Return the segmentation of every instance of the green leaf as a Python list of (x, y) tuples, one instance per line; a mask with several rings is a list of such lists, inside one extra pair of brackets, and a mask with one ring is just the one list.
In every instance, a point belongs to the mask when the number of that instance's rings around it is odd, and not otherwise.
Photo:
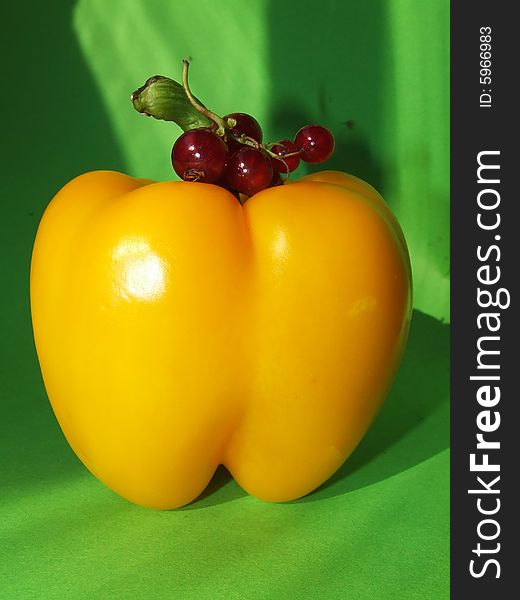
[(132, 93), (131, 100), (134, 107), (140, 113), (162, 120), (175, 122), (185, 131), (195, 128), (212, 126), (213, 121), (196, 110), (190, 102), (182, 85), (167, 77), (157, 75), (148, 79), (143, 86)]

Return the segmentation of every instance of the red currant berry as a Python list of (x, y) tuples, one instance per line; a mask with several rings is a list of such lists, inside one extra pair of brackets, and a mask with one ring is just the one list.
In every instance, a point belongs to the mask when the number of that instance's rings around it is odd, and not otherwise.
[(240, 193), (250, 196), (268, 187), (271, 183), (273, 176), (273, 171), (270, 158), (265, 153), (260, 150), (244, 146), (230, 157), (226, 166), (225, 172), (226, 180), (229, 186)]
[(231, 153), (241, 148), (243, 145), (235, 140), (234, 138), (244, 135), (253, 139), (258, 143), (262, 143), (263, 136), (261, 128), (257, 120), (253, 117), (244, 113), (230, 113), (223, 118), (226, 123), (230, 119), (234, 119), (237, 123), (228, 130), (228, 137), (227, 135), (229, 149)]
[(295, 144), (301, 151), (301, 159), (309, 163), (320, 163), (326, 161), (331, 155), (334, 149), (335, 144), (333, 135), (329, 129), (319, 125), (307, 125), (300, 129), (296, 135), (295, 140)]
[(227, 146), (217, 134), (206, 128), (196, 128), (183, 133), (174, 144), (172, 151), (172, 163), (175, 171), (183, 180), (207, 183), (216, 183), (223, 174), (228, 154)]
[(281, 177), (279, 172), (275, 171), (273, 173), (273, 177), (271, 182), (270, 187), (274, 187), (279, 186), (284, 184), (284, 182)]
[(295, 143), (289, 140), (284, 140), (279, 142), (271, 147), (271, 151), (279, 156), (284, 160), (272, 159), (273, 170), (274, 170), (280, 173), (288, 173), (294, 171), (300, 163), (300, 159), (299, 155), (290, 156), (285, 159), (285, 154), (290, 154), (297, 153), (299, 150)]

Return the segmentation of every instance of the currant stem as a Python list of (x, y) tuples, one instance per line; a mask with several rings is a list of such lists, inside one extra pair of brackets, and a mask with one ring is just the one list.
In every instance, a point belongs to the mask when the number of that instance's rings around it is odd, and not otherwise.
[(227, 135), (232, 138), (236, 141), (244, 145), (252, 147), (256, 149), (264, 148), (263, 145), (253, 138), (246, 135), (241, 135), (237, 136), (232, 133), (228, 130)]
[(224, 137), (226, 132), (226, 125), (223, 119), (200, 104), (191, 93), (188, 81), (189, 61), (185, 59), (183, 61), (182, 78), (182, 82), (185, 93), (193, 107), (200, 113), (213, 121), (217, 124), (218, 128), (216, 132), (220, 137)]

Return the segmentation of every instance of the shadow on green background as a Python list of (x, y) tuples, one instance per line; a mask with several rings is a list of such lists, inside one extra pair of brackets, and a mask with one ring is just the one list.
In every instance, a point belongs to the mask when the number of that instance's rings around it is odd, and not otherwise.
[(0, 496), (13, 487), (30, 486), (32, 482), (64, 477), (77, 471), (77, 465), (65, 445), (45, 396), (33, 343), (29, 302), (29, 271), (31, 251), (39, 220), (48, 202), (65, 181), (81, 173), (95, 169), (125, 169), (96, 85), (81, 53), (71, 27), (73, 3), (68, 0), (60, 0), (49, 3), (33, 3), (29, 9), (20, 4), (10, 3), (4, 6), (4, 23), (10, 27), (2, 36), (2, 81), (7, 86), (2, 96), (2, 172), (1, 185), (2, 217), (0, 221), (2, 248), (0, 255), (1, 293), (1, 318), (0, 399), (2, 410), (0, 444), (1, 469)]
[(402, 365), (389, 395), (378, 417), (351, 457), (337, 473), (321, 488), (301, 501), (318, 500), (349, 492), (378, 482), (419, 464), (449, 447), (449, 327), (422, 313), (414, 310), (408, 343)]
[(348, 171), (369, 182), (383, 194), (385, 190), (385, 171), (388, 165), (381, 165), (370, 148), (369, 137), (373, 140), (383, 138), (382, 123), (391, 110), (391, 99), (385, 96), (385, 73), (391, 62), (386, 24), (387, 12), (385, 0), (372, 0), (368, 2), (338, 2), (334, 0), (320, 0), (318, 9), (315, 0), (299, 0), (297, 11), (292, 2), (269, 1), (270, 61), (271, 116), (268, 128), (274, 139), (290, 136), (307, 123), (319, 123), (328, 127), (334, 132), (336, 143), (334, 154), (325, 165), (301, 165), (310, 172), (320, 171), (324, 168)]

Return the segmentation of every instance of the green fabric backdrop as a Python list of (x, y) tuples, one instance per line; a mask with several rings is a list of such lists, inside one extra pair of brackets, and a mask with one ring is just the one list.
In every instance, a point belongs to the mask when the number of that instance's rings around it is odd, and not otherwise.
[[(441, 600), (449, 596), (449, 264), (449, 0), (290, 1), (262, 0), (198, 0), (197, 4), (160, 0), (55, 0), (49, 3), (12, 4), (4, 8), (6, 28), (2, 37), (2, 201), (0, 407), (0, 599), (229, 599), (340, 598), (350, 600)], [(160, 180), (172, 177), (168, 151), (178, 132), (176, 126), (141, 117), (132, 110), (128, 94), (153, 73), (180, 77), (180, 58), (192, 55), (191, 81), (194, 92), (218, 113), (250, 111), (262, 122), (268, 140), (288, 136), (309, 121), (328, 125), (336, 134), (337, 150), (328, 167), (349, 171), (369, 181), (381, 191), (398, 216), (410, 246), (415, 282), (415, 308), (409, 345), (395, 385), (376, 423), (346, 465), (321, 489), (298, 502), (269, 505), (246, 495), (221, 471), (201, 499), (182, 510), (159, 513), (130, 505), (110, 492), (84, 469), (64, 441), (46, 398), (32, 341), (28, 292), (30, 254), (38, 221), (52, 195), (67, 181), (81, 172), (106, 167)]]

